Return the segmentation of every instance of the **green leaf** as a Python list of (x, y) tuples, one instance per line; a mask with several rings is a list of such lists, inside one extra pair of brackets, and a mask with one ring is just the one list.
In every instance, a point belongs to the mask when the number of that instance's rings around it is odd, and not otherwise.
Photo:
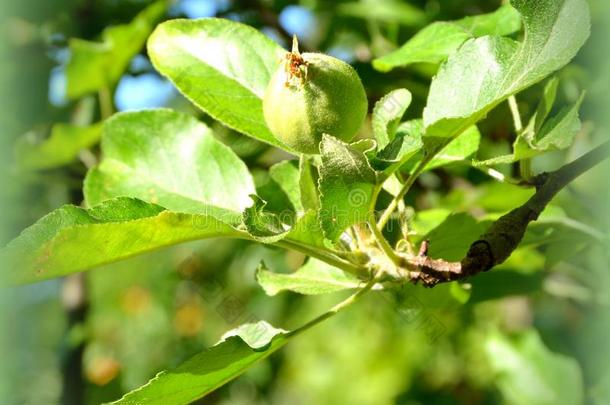
[(543, 91), (543, 95), (539, 101), (538, 105), (535, 112), (529, 121), (525, 131), (534, 133), (538, 133), (546, 120), (553, 107), (556, 98), (559, 81), (557, 77), (553, 77), (546, 83)]
[(131, 198), (117, 198), (103, 203), (90, 209), (85, 209), (68, 205), (54, 211), (41, 219), (0, 251), (0, 259), (6, 264), (0, 277), (12, 284), (28, 283), (61, 276), (86, 270), (167, 246), (192, 240), (216, 237), (245, 237), (229, 223), (210, 215), (200, 215), (184, 214), (167, 211), (162, 207)]
[(337, 13), (340, 15), (359, 18), (387, 23), (396, 23), (407, 26), (417, 26), (423, 24), (426, 20), (426, 16), (423, 11), (411, 4), (402, 2), (395, 0), (364, 0), (366, 1), (341, 3), (337, 6)]
[(261, 285), (267, 295), (273, 296), (284, 291), (290, 291), (306, 295), (317, 295), (331, 293), (347, 289), (355, 289), (361, 284), (359, 279), (352, 275), (316, 259), (311, 259), (295, 273), (286, 274), (273, 273), (267, 269), (264, 263), (260, 264), (257, 270), (256, 275), (257, 282)]
[(412, 220), (409, 224), (410, 229), (418, 239), (423, 239), (426, 234), (427, 234), (442, 224), (451, 214), (450, 210), (442, 208), (433, 208), (435, 209), (421, 210), (417, 212)]
[[(271, 212), (284, 216), (285, 215), (292, 217), (297, 216), (297, 211), (289, 197), (283, 189), (281, 185), (276, 182), (270, 175), (269, 171), (266, 171), (255, 169), (253, 175), (256, 187), (256, 193), (266, 204), (265, 210)], [(295, 221), (288, 221), (288, 223), (292, 223)]]
[(272, 145), (285, 149), (289, 149), (276, 140), (269, 130), (264, 120), (262, 108), (262, 99), (271, 76), (279, 66), (286, 51), (256, 29), (239, 23), (224, 19), (207, 18), (196, 20), (172, 20), (159, 25), (149, 39), (148, 50), (152, 61), (156, 69), (165, 76), (192, 102), (214, 118), (231, 128)]
[(409, 65), (415, 63), (424, 63), (439, 64), (458, 49), (465, 41), (471, 38), (487, 35), (505, 36), (519, 31), (521, 27), (521, 18), (518, 12), (509, 5), (505, 5), (492, 13), (474, 16), (451, 22), (436, 22), (429, 25), (420, 31), (399, 49), (373, 61), (374, 68), (385, 73), (397, 67)]
[(418, 153), (420, 158), (422, 157), (423, 144), (422, 140), (423, 130), (423, 122), (419, 119), (415, 119), (403, 123), (398, 127), (394, 136), (390, 143), (379, 151), (376, 156), (372, 159), (372, 165), (375, 169), (383, 172), (385, 176), (389, 176)]
[(498, 270), (482, 273), (468, 281), (472, 284), (472, 293), (469, 303), (474, 304), (490, 300), (495, 300), (511, 296), (525, 296), (539, 292), (543, 287), (544, 275), (541, 271), (533, 274), (523, 274), (522, 272), (511, 270)]
[(424, 239), (428, 240), (430, 244), (428, 252), (429, 256), (450, 261), (459, 261), (465, 256), (471, 244), (483, 233), (484, 229), (470, 214), (458, 213), (448, 217), (438, 226), (428, 233)]
[(293, 225), (289, 222), (293, 220), (292, 216), (286, 220), (286, 215), (279, 215), (276, 213), (265, 211), (266, 202), (253, 194), (254, 205), (244, 210), (242, 223), (252, 238), (262, 243), (273, 244), (281, 241), (285, 241), (295, 247), (305, 248), (309, 251), (314, 250), (326, 250), (325, 238), (319, 222), (317, 212), (313, 210), (306, 211), (302, 216), (298, 217)]
[(289, 233), (289, 228), (282, 220), (280, 216), (275, 213), (267, 212), (264, 210), (266, 202), (255, 195), (250, 196), (254, 201), (254, 205), (245, 209), (243, 216), (243, 222), (249, 234), (258, 240), (265, 243), (274, 243), (284, 238)]
[(16, 158), (22, 168), (35, 170), (49, 169), (61, 166), (69, 163), (76, 159), (80, 151), (89, 148), (97, 143), (101, 137), (102, 127), (101, 123), (85, 127), (66, 124), (57, 124), (53, 126), (50, 137), (39, 143), (33, 144), (28, 139), (25, 139), (16, 145)]
[(457, 162), (463, 162), (467, 160), (477, 152), (479, 148), (481, 138), (481, 134), (476, 126), (473, 126), (464, 131), (461, 136), (453, 140), (438, 153), (427, 166), (425, 170), (429, 170)]
[(384, 148), (393, 140), (402, 117), (411, 103), (412, 99), (411, 93), (405, 89), (398, 89), (389, 93), (377, 102), (374, 108), (372, 118), (372, 124), (375, 137), (379, 148)]
[(427, 137), (450, 139), (458, 135), (484, 117), (491, 109), (510, 96), (536, 83), (567, 64), (576, 54), (589, 35), (590, 17), (586, 0), (542, 0), (534, 2), (525, 0), (512, 0), (511, 4), (519, 11), (524, 21), (525, 33), (523, 42), (516, 42), (507, 38), (495, 36), (488, 36), (469, 40), (461, 46), (457, 52), (451, 55), (432, 82), (426, 108), (424, 110), (424, 121)]
[(319, 214), (322, 228), (326, 237), (332, 241), (336, 241), (343, 231), (352, 225), (368, 221), (372, 211), (372, 204), (378, 191), (376, 174), (369, 164), (365, 154), (356, 148), (328, 135), (324, 135), (320, 145), (322, 164), (320, 171), (319, 187), (320, 195), (320, 209)]
[(270, 176), (280, 187), (290, 201), (296, 212), (301, 213), (305, 211), (302, 202), (300, 182), (300, 175), (299, 168), (296, 161), (285, 160), (271, 167), (269, 171)]
[(309, 210), (319, 210), (319, 199), (317, 186), (318, 182), (318, 172), (313, 162), (313, 158), (305, 155), (301, 155), (299, 163), (299, 184), (302, 204), (304, 209)]
[(551, 266), (561, 261), (569, 258), (578, 256), (584, 248), (589, 247), (597, 243), (602, 243), (606, 239), (603, 232), (583, 223), (569, 217), (564, 210), (556, 206), (548, 205), (537, 220), (529, 225), (520, 246), (535, 246), (543, 251), (546, 266)]
[(501, 156), (483, 161), (474, 161), (472, 166), (488, 166), (500, 164), (507, 164), (526, 159), (532, 158), (548, 152), (563, 150), (571, 146), (576, 136), (581, 131), (581, 122), (579, 116), (579, 110), (584, 100), (584, 92), (575, 104), (569, 107), (565, 107), (554, 117), (541, 123), (539, 118), (549, 113), (541, 113), (542, 109), (546, 110), (552, 108), (548, 106), (539, 107), (539, 110), (522, 133), (517, 136), (513, 146), (513, 154)]
[[(375, 168), (379, 169), (383, 168), (384, 173), (391, 172), (398, 164), (404, 171), (411, 171), (424, 158), (424, 152), (426, 148), (422, 139), (424, 130), (422, 120), (413, 120), (402, 124), (399, 128), (396, 137), (392, 143), (378, 154), (375, 161)], [(480, 143), (481, 135), (477, 127), (473, 126), (465, 131), (461, 136), (453, 140), (448, 144), (439, 152), (435, 156), (427, 165), (425, 170), (430, 170), (453, 163), (466, 161), (477, 152)], [(386, 163), (385, 167), (382, 163)]]
[(538, 132), (526, 130), (522, 135), (517, 138), (514, 147), (515, 160), (519, 160), (532, 157), (548, 151), (554, 151), (566, 149), (572, 144), (575, 137), (581, 129), (581, 123), (579, 117), (579, 110), (584, 98), (584, 92), (573, 106), (564, 108), (555, 116), (543, 123)]
[(100, 165), (88, 172), (84, 189), (87, 202), (90, 206), (107, 199), (119, 196), (129, 196), (160, 205), (174, 211), (219, 215), (220, 212), (239, 215), (251, 202), (250, 195), (255, 193), (254, 184), (245, 164), (226, 146), (216, 140), (208, 127), (188, 115), (165, 109), (121, 113), (106, 121), (103, 130), (102, 149), (104, 157)]
[(583, 386), (581, 370), (576, 360), (550, 351), (544, 344), (538, 335), (533, 329), (512, 339), (507, 338), (499, 333), (495, 333), (489, 336), (484, 347), (489, 363), (496, 374), (495, 383), (508, 404), (557, 405), (583, 404)]
[(304, 215), (300, 217), (285, 238), (287, 240), (298, 244), (321, 249), (326, 249), (327, 247), (326, 240), (322, 230), (317, 211), (313, 210), (307, 210)]
[(66, 68), (67, 92), (68, 98), (75, 99), (103, 88), (113, 87), (124, 73), (131, 60), (143, 47), (156, 22), (164, 15), (167, 7), (167, 1), (163, 0), (152, 4), (139, 14), (128, 24), (113, 26), (105, 29), (102, 34), (102, 42), (93, 42), (80, 39), (71, 39), (69, 44), (70, 50), (70, 59)]
[[(513, 184), (502, 182), (497, 182), (487, 182), (478, 186), (477, 191), (478, 197), (472, 202), (478, 207), (488, 213), (496, 213), (498, 216), (506, 213), (519, 206), (524, 204), (534, 195), (535, 191), (531, 188), (526, 188)], [(532, 226), (537, 222), (535, 221), (528, 226)]]
[(175, 369), (168, 371), (163, 371), (143, 386), (127, 394), (112, 404), (145, 404), (150, 405), (157, 404), (162, 405), (170, 403), (174, 405), (189, 404), (206, 395), (245, 372), (248, 368), (272, 354), (286, 344), (289, 336), (287, 331), (275, 328), (266, 322), (261, 321), (254, 324), (247, 324), (227, 333), (219, 343), (196, 355)]

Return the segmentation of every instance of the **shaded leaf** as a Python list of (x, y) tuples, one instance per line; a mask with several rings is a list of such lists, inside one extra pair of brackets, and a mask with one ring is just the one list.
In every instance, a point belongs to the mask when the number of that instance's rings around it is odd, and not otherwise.
[(584, 98), (584, 92), (579, 99), (573, 106), (562, 109), (557, 115), (546, 121), (537, 132), (531, 132), (526, 130), (523, 135), (518, 137), (514, 145), (515, 159), (520, 160), (524, 158), (531, 157), (547, 151), (553, 151), (566, 149), (572, 144), (575, 137), (581, 129), (581, 124), (578, 112)]
[(506, 402), (510, 404), (528, 404), (539, 405), (554, 404), (567, 405), (583, 403), (583, 392), (582, 373), (576, 360), (550, 351), (544, 344), (538, 335), (533, 329), (512, 339), (506, 337), (498, 333), (494, 333), (489, 336), (484, 347), (489, 363), (496, 374), (495, 383), (502, 394)]
[(551, 266), (561, 261), (578, 255), (585, 248), (597, 243), (602, 243), (605, 239), (604, 233), (588, 225), (571, 218), (558, 206), (548, 205), (537, 220), (529, 225), (520, 246), (535, 246), (544, 252), (545, 266)]
[(436, 22), (429, 25), (420, 31), (399, 49), (373, 61), (374, 68), (383, 72), (389, 71), (396, 67), (405, 66), (415, 63), (426, 63), (439, 64), (458, 49), (460, 45), (470, 38), (491, 35), (505, 36), (518, 31), (521, 27), (521, 18), (518, 12), (509, 5), (505, 5), (492, 13), (468, 17), (453, 22)]
[(299, 184), (302, 204), (304, 209), (309, 210), (319, 210), (319, 205), (320, 205), (317, 186), (318, 182), (318, 171), (313, 162), (313, 158), (305, 155), (301, 155), (299, 163)]
[(243, 216), (243, 222), (249, 234), (258, 240), (267, 243), (274, 243), (284, 238), (289, 233), (289, 228), (276, 213), (268, 212), (264, 210), (266, 202), (255, 195), (251, 195), (255, 203), (250, 207), (245, 209)]
[[(574, 139), (581, 129), (581, 122), (579, 116), (579, 109), (584, 99), (584, 92), (579, 99), (573, 106), (564, 108), (555, 116), (543, 123), (535, 116), (525, 130), (517, 136), (513, 146), (513, 154), (501, 156), (483, 161), (474, 161), (473, 166), (487, 166), (501, 164), (507, 164), (522, 160), (531, 158), (549, 152), (567, 149), (573, 143)], [(538, 131), (535, 127), (539, 127)]]
[(281, 215), (287, 214), (289, 216), (296, 217), (297, 212), (293, 202), (278, 182), (270, 176), (270, 172), (255, 169), (253, 175), (256, 186), (256, 193), (260, 198), (266, 202), (266, 210)]
[(516, 42), (507, 38), (495, 36), (488, 36), (469, 40), (461, 46), (457, 52), (451, 55), (432, 82), (426, 108), (424, 110), (424, 121), (427, 136), (448, 139), (453, 138), (484, 117), (491, 109), (510, 96), (536, 83), (566, 64), (574, 57), (589, 35), (590, 18), (586, 0), (543, 0), (534, 2), (523, 0), (512, 0), (511, 4), (521, 13), (524, 22), (525, 34), (523, 42)]
[(255, 193), (254, 183), (245, 164), (227, 147), (214, 138), (209, 128), (188, 115), (165, 109), (121, 113), (106, 121), (103, 130), (102, 149), (104, 157), (100, 165), (90, 171), (87, 176), (84, 189), (87, 203), (92, 206), (106, 199), (121, 196), (135, 197), (177, 211), (218, 215), (219, 212), (232, 212), (238, 215), (251, 203), (250, 195)]
[(470, 215), (463, 213), (457, 213), (449, 216), (438, 226), (428, 233), (424, 239), (429, 240), (430, 244), (428, 255), (432, 257), (452, 261), (459, 261), (465, 256), (470, 246), (484, 231), (484, 227), (480, 224)]
[(286, 160), (271, 167), (269, 171), (270, 176), (280, 187), (287, 196), (291, 203), (295, 211), (300, 213), (304, 212), (304, 208), (302, 202), (300, 182), (300, 174), (298, 165), (296, 161), (292, 161)]
[(271, 76), (279, 66), (286, 51), (259, 31), (246, 25), (224, 19), (208, 18), (196, 20), (172, 20), (159, 25), (149, 39), (148, 50), (153, 64), (158, 71), (165, 76), (192, 102), (214, 118), (231, 128), (269, 144), (287, 149), (276, 140), (269, 130), (264, 120), (262, 108), (262, 99)]
[(306, 295), (315, 295), (331, 293), (347, 289), (352, 289), (357, 288), (360, 284), (360, 280), (353, 275), (315, 259), (310, 259), (307, 263), (294, 273), (288, 274), (273, 273), (267, 269), (263, 262), (257, 270), (256, 275), (257, 282), (261, 285), (267, 295), (273, 296), (283, 291), (290, 291)]
[(543, 285), (544, 275), (541, 271), (533, 274), (524, 274), (518, 271), (504, 270), (495, 270), (488, 272), (482, 273), (468, 281), (472, 284), (472, 293), (470, 299), (471, 304), (504, 298), (509, 296), (526, 295), (532, 294), (541, 290)]
[(534, 133), (538, 133), (544, 122), (545, 122), (555, 103), (559, 81), (556, 77), (552, 77), (545, 85), (542, 96), (540, 99), (535, 112), (530, 119), (525, 130)]
[(390, 143), (377, 154), (371, 163), (375, 169), (383, 172), (386, 177), (390, 175), (413, 157), (419, 154), (420, 159), (422, 157), (423, 145), (422, 139), (423, 131), (423, 122), (419, 119), (403, 122), (397, 129), (394, 137)]

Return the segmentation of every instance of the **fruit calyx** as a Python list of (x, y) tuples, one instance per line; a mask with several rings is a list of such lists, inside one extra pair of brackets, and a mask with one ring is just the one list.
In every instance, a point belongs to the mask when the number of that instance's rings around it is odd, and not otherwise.
[(293, 35), (293, 41), (292, 50), (285, 55), (286, 60), (285, 65), (285, 70), (287, 74), (287, 80), (284, 86), (288, 87), (302, 85), (307, 77), (307, 69), (308, 63), (300, 54), (297, 36)]

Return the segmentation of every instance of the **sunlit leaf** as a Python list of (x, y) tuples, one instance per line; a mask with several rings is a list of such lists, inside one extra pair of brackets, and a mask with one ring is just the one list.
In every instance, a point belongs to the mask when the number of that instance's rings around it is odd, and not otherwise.
[(589, 35), (590, 16), (586, 0), (543, 0), (534, 2), (523, 0), (514, 0), (510, 2), (521, 14), (524, 22), (525, 34), (522, 43), (504, 37), (488, 36), (469, 40), (463, 44), (457, 52), (451, 55), (432, 82), (426, 108), (424, 112), (424, 121), (427, 137), (451, 139), (484, 117), (491, 109), (510, 96), (538, 82), (565, 65), (574, 57)]
[(120, 196), (134, 197), (160, 205), (171, 210), (192, 213), (216, 213), (221, 210), (240, 214), (251, 202), (250, 195), (255, 193), (254, 184), (246, 166), (229, 148), (215, 139), (210, 129), (189, 115), (165, 109), (120, 113), (105, 122), (102, 143), (103, 159), (100, 165), (90, 171), (85, 182), (85, 197), (90, 206), (107, 199)]
[(411, 93), (405, 89), (398, 89), (389, 93), (377, 102), (374, 108), (372, 118), (373, 131), (379, 148), (383, 148), (389, 144), (394, 138), (402, 117), (409, 106), (412, 99)]
[(208, 394), (244, 372), (255, 363), (262, 360), (285, 345), (288, 339), (287, 331), (275, 328), (266, 322), (262, 321), (254, 324), (247, 324), (227, 333), (219, 343), (194, 356), (173, 370), (163, 371), (143, 386), (127, 394), (112, 404), (157, 404), (161, 405), (170, 403), (175, 405), (188, 404)]
[(69, 205), (52, 212), (24, 231), (21, 235), (0, 251), (0, 257), (5, 265), (1, 274), (1, 278), (11, 283), (27, 283), (61, 276), (86, 270), (167, 246), (192, 240), (216, 237), (244, 237), (224, 218), (220, 219), (210, 215), (181, 214), (168, 211), (162, 207), (131, 198), (120, 198), (107, 201), (88, 210)]
[(430, 63), (437, 64), (443, 62), (447, 57), (458, 49), (460, 45), (470, 38), (488, 35), (497, 35), (502, 36), (511, 34), (518, 31), (521, 27), (521, 18), (518, 12), (509, 5), (505, 5), (492, 13), (468, 17), (453, 22), (436, 22), (429, 25), (420, 31), (399, 49), (373, 61), (375, 69), (385, 72), (397, 67), (409, 65), (415, 63)]
[(279, 66), (285, 52), (280, 46), (252, 27), (225, 19), (208, 18), (196, 20), (172, 20), (159, 25), (149, 39), (148, 50), (152, 61), (156, 69), (170, 80), (187, 98), (204, 111), (227, 126), (264, 142), (287, 149), (277, 141), (270, 132), (264, 120), (262, 109), (262, 99), (271, 76)]

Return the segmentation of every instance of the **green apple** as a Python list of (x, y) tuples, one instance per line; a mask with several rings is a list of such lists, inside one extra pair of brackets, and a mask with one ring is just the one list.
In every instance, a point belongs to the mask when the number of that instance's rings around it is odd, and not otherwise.
[(347, 142), (353, 138), (360, 128), (367, 114), (368, 103), (364, 88), (355, 70), (349, 64), (330, 56), (318, 53), (299, 53), (296, 37), (292, 52), (287, 53), (285, 59), (272, 77), (263, 99), (263, 108), (265, 120), (273, 135), (283, 143), (301, 153), (314, 154), (319, 153), (319, 144), (323, 134), (328, 134)]

